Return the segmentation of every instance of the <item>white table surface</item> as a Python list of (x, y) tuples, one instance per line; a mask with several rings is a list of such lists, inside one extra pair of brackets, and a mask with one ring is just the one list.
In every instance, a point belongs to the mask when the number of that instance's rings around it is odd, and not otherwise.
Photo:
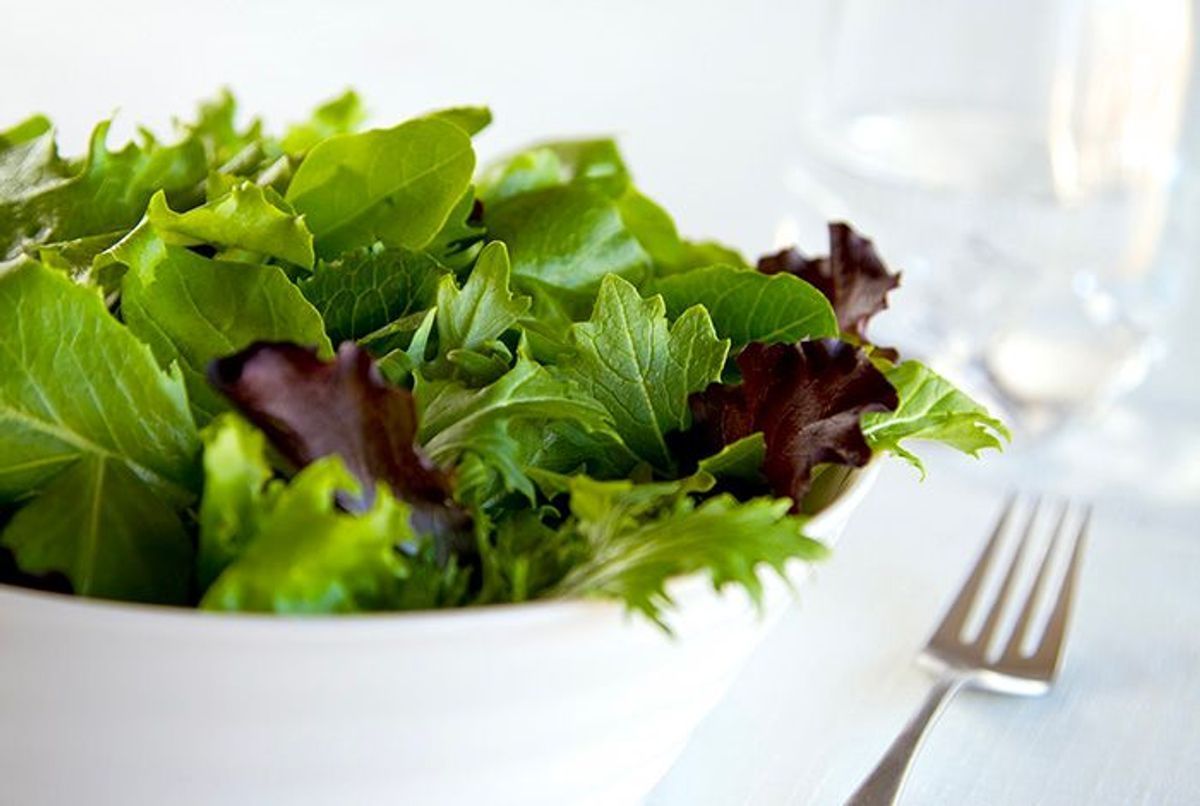
[[(1006, 487), (1057, 489), (1094, 500), (1097, 518), (1064, 676), (1051, 696), (1023, 701), (968, 694), (953, 702), (919, 759), (905, 802), (937, 804), (1200, 803), (1200, 392), (1200, 330), (1194, 317), (1180, 318), (1167, 366), (1102, 422), (1084, 424), (1049, 448), (1016, 447), (1004, 460), (978, 463), (938, 454), (923, 485), (904, 465), (890, 467), (815, 584), (761, 649), (649, 801), (656, 806), (840, 803), (923, 696), (930, 679), (910, 662), (971, 560)], [(768, 250), (781, 219), (793, 218), (806, 246), (820, 249), (821, 223), (784, 189), (783, 176), (794, 152), (794, 108), (804, 89), (818, 2), (746, 2), (733, 7), (715, 2), (355, 2), (211, 0), (200, 4), (45, 1), (5, 5), (0, 126), (39, 110), (57, 119), (68, 152), (81, 148), (91, 123), (120, 107), (117, 131), (130, 132), (134, 120), (161, 124), (225, 83), (274, 123), (299, 118), (312, 103), (349, 85), (359, 87), (380, 124), (432, 107), (465, 102), (492, 103), (498, 119), (480, 145), (486, 156), (535, 137), (601, 131), (619, 134), (642, 186), (675, 213), (684, 232), (725, 239), (753, 253)]]

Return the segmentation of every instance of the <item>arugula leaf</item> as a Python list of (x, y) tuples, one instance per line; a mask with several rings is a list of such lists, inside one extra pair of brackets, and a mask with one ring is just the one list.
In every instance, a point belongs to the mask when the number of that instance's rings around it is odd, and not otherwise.
[(419, 440), (432, 459), (443, 464), (453, 464), (466, 453), (475, 452), (501, 472), (506, 489), (532, 495), (532, 486), (519, 469), (515, 446), (504, 429), (514, 420), (565, 420), (584, 430), (612, 433), (607, 411), (567, 380), (555, 377), (549, 370), (520, 355), (514, 367), (489, 386), (476, 391), (457, 381), (419, 381), (415, 391), (420, 413)]
[(301, 281), (298, 288), (320, 313), (330, 338), (334, 343), (363, 339), (401, 318), (424, 311), (434, 306), (439, 281), (448, 271), (427, 254), (400, 247), (377, 246), (347, 253), (334, 261), (319, 261), (312, 277)]
[(601, 192), (588, 187), (566, 186), (548, 188), (515, 196), (485, 208), (485, 221), (490, 238), (506, 242), (511, 255), (513, 273), (520, 289), (533, 290), (542, 285), (570, 291), (592, 291), (607, 274), (616, 274), (640, 281), (650, 267), (650, 258), (625, 226), (614, 202)]
[(594, 478), (603, 479), (624, 478), (633, 474), (641, 461), (611, 428), (590, 430), (573, 420), (524, 420), (510, 423), (508, 430), (517, 447), (520, 465), (528, 472), (541, 470), (561, 474), (584, 473)]
[(884, 371), (885, 378), (896, 388), (900, 404), (894, 412), (867, 414), (862, 419), (862, 431), (872, 451), (890, 451), (910, 462), (924, 475), (924, 468), (919, 458), (902, 446), (901, 441), (908, 439), (939, 441), (976, 458), (983, 449), (1002, 449), (1004, 441), (1012, 439), (1008, 429), (1001, 421), (991, 416), (986, 409), (932, 370), (916, 361), (907, 361)]
[(223, 570), (242, 553), (243, 549), (260, 530), (266, 511), (272, 507), (278, 486), (267, 487), (274, 474), (266, 457), (266, 443), (264, 434), (235, 415), (223, 413), (201, 433), (204, 444), (204, 490), (199, 512), (199, 540), (197, 560), (197, 575), (201, 591), (206, 590)]
[(167, 244), (182, 246), (210, 244), (239, 249), (283, 260), (310, 270), (314, 263), (313, 239), (302, 218), (272, 201), (263, 189), (249, 182), (239, 182), (231, 187), (227, 193), (199, 207), (180, 213), (172, 212), (161, 190), (150, 199), (146, 213), (147, 221)]
[(381, 241), (386, 245), (421, 249), (436, 235), (469, 186), (475, 161), (469, 135), (456, 124), (435, 118), (418, 118), (391, 128), (330, 137), (314, 146), (296, 171), (285, 198), (304, 216), (315, 237), (318, 255), (330, 258), (350, 249)]
[(241, 555), (223, 571), (201, 600), (201, 608), (215, 610), (308, 614), (364, 611), (390, 609), (400, 597), (400, 590), (410, 570), (397, 547), (413, 539), (407, 507), (381, 486), (370, 508), (358, 514), (341, 513), (334, 504), (337, 492), (361, 496), (356, 482), (335, 456), (308, 465), (277, 497)]
[(308, 121), (289, 127), (281, 142), (282, 149), (291, 154), (295, 154), (307, 152), (320, 142), (335, 135), (351, 133), (357, 130), (366, 118), (366, 112), (358, 95), (352, 90), (347, 90), (343, 94), (320, 105), (313, 111)]
[(451, 275), (443, 276), (437, 288), (437, 328), (439, 336), (439, 351), (445, 356), (456, 350), (477, 350), (498, 337), (515, 324), (530, 307), (529, 297), (514, 295), (509, 288), (510, 268), (507, 250), (504, 243), (492, 242), (482, 251), (468, 280), (460, 291)]
[(227, 407), (208, 385), (205, 376), (209, 362), (263, 340), (291, 340), (316, 346), (326, 355), (332, 351), (320, 316), (279, 267), (208, 259), (184, 247), (167, 244), (153, 227), (147, 225), (140, 227), (110, 251), (111, 259), (130, 268), (122, 283), (122, 313), (129, 328), (151, 347), (162, 366), (178, 363), (187, 384), (192, 411), (202, 424)]
[(33, 573), (57, 570), (68, 576), (77, 594), (179, 603), (186, 597), (191, 549), (174, 509), (189, 502), (195, 489), (198, 442), (179, 373), (161, 373), (148, 349), (109, 315), (97, 293), (31, 261), (0, 273), (0, 505), (31, 497), (0, 535), (0, 542), (12, 549), (22, 570)]
[(802, 521), (788, 515), (789, 501), (760, 498), (743, 504), (724, 494), (696, 506), (688, 495), (711, 487), (712, 478), (701, 476), (663, 484), (635, 485), (630, 481), (597, 482), (579, 475), (569, 481), (571, 511), (576, 520), (574, 526), (587, 543), (588, 555), (574, 565), (553, 591), (558, 596), (600, 595), (618, 598), (666, 628), (663, 610), (673, 604), (665, 585), (671, 577), (706, 569), (718, 590), (732, 583), (744, 587), (754, 601), (760, 601), (762, 588), (757, 566), (766, 565), (783, 576), (786, 563), (793, 558), (811, 560), (825, 556), (824, 546), (802, 535)]
[(664, 297), (669, 316), (675, 317), (694, 304), (702, 304), (708, 311), (718, 334), (730, 340), (733, 348), (737, 349), (751, 342), (772, 343), (838, 336), (838, 325), (830, 304), (817, 289), (790, 275), (768, 276), (752, 270), (716, 265), (666, 277), (655, 284), (653, 289)]
[(674, 462), (664, 437), (667, 432), (685, 428), (689, 422), (688, 397), (719, 378), (730, 343), (717, 338), (709, 314), (700, 306), (691, 307), (669, 327), (660, 295), (643, 300), (633, 285), (612, 274), (603, 280), (591, 320), (573, 325), (569, 335), (575, 354), (561, 366), (563, 373), (577, 382), (610, 412), (617, 432), (632, 451), (661, 471), (669, 472)]

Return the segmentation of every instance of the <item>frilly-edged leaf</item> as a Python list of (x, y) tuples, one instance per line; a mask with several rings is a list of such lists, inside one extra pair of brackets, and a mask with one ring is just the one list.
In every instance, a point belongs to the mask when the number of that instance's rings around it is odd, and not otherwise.
[(829, 225), (830, 253), (828, 257), (809, 259), (792, 248), (760, 259), (757, 269), (766, 274), (788, 273), (803, 279), (817, 288), (829, 299), (836, 313), (841, 330), (851, 334), (861, 341), (866, 341), (866, 327), (872, 317), (887, 307), (887, 293), (899, 285), (901, 275), (891, 273), (879, 257), (871, 241), (859, 235), (847, 224), (835, 222)]
[(663, 610), (673, 604), (665, 585), (673, 577), (698, 571), (707, 571), (717, 589), (733, 584), (743, 587), (755, 602), (762, 595), (758, 568), (764, 565), (781, 574), (790, 559), (816, 559), (825, 555), (824, 546), (802, 535), (803, 521), (788, 514), (789, 501), (760, 498), (743, 504), (724, 494), (696, 505), (690, 494), (710, 489), (713, 479), (702, 474), (676, 482), (636, 485), (629, 482), (596, 482), (581, 476), (569, 481), (572, 528), (584, 537), (587, 555), (575, 563), (553, 591), (562, 596), (599, 595), (617, 598), (666, 627)]
[(365, 350), (349, 341), (340, 347), (334, 361), (322, 361), (314, 350), (287, 343), (258, 343), (235, 355), (214, 362), (210, 367), (209, 380), (253, 423), (264, 431), (283, 456), (300, 468), (323, 457), (337, 454), (361, 487), (362, 497), (343, 497), (342, 505), (358, 513), (370, 508), (377, 485), (384, 484), (412, 507), (416, 530), (443, 537), (452, 550), (457, 548), (458, 535), (465, 530), (470, 519), (453, 501), (450, 479), (416, 444), (417, 417), (412, 395), (408, 391), (386, 385)]
[(86, 159), (78, 167), (61, 161), (53, 151), (49, 152), (50, 167), (43, 171), (43, 181), (29, 182), (28, 173), (18, 174), (15, 189), (12, 177), (0, 176), (0, 256), (11, 258), (23, 252), (35, 251), (38, 246), (128, 230), (138, 222), (152, 194), (161, 191), (174, 203), (187, 207), (199, 201), (207, 168), (206, 153), (200, 140), (188, 137), (176, 145), (163, 146), (144, 134), (142, 143), (130, 143), (119, 151), (110, 151), (106, 143), (110, 122), (104, 121), (93, 130)]
[[(202, 608), (213, 610), (313, 614), (402, 609), (407, 580), (415, 574), (410, 561), (400, 549), (417, 541), (410, 528), (408, 507), (381, 485), (368, 509), (353, 514), (341, 511), (334, 502), (345, 497), (364, 498), (355, 478), (348, 473), (336, 457), (327, 457), (308, 466), (285, 488), (279, 491), (241, 555), (223, 571), (201, 601)], [(420, 607), (442, 604), (434, 599), (418, 603)]]
[(280, 489), (279, 485), (267, 486), (274, 474), (266, 456), (266, 441), (263, 433), (233, 414), (224, 414), (212, 422), (201, 434), (204, 444), (204, 489), (198, 517), (199, 529), (197, 576), (201, 591), (206, 590), (222, 571), (239, 556), (259, 531), (263, 520)]
[(777, 496), (789, 496), (798, 507), (808, 489), (814, 467), (823, 463), (864, 466), (873, 454), (860, 428), (860, 419), (865, 413), (895, 410), (898, 404), (895, 390), (863, 352), (841, 341), (807, 341), (796, 345), (750, 345), (736, 359), (744, 380), (739, 386), (715, 385), (690, 399), (697, 433), (711, 452), (757, 432), (762, 432), (766, 448), (763, 471)]
[(206, 244), (241, 250), (283, 260), (310, 270), (314, 262), (313, 237), (305, 225), (302, 217), (280, 207), (268, 197), (268, 191), (248, 182), (237, 182), (223, 195), (199, 207), (180, 213), (171, 210), (161, 191), (151, 198), (146, 213), (147, 220), (165, 242), (172, 245), (187, 246)]
[(893, 452), (909, 461), (925, 475), (921, 460), (903, 446), (902, 442), (909, 439), (941, 442), (970, 455), (977, 456), (984, 449), (1000, 449), (1011, 436), (1003, 422), (990, 415), (987, 410), (938, 374), (918, 362), (908, 361), (884, 371), (886, 378), (896, 388), (899, 398), (899, 407), (893, 412), (868, 414), (863, 417), (862, 428), (865, 438), (873, 450)]

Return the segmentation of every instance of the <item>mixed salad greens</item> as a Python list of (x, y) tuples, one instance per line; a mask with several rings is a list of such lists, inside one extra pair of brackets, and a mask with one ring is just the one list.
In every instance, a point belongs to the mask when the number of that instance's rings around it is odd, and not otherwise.
[(828, 257), (786, 250), (751, 264), (726, 246), (682, 239), (668, 214), (635, 187), (613, 141), (604, 139), (545, 143), (477, 170), (472, 140), (492, 119), (488, 109), (460, 106), (366, 132), (360, 99), (348, 91), (275, 138), (255, 122), (239, 128), (232, 97), (223, 94), (168, 143), (143, 130), (138, 141), (112, 151), (102, 122), (80, 160), (60, 157), (49, 120), (37, 115), (0, 135), (0, 581), (106, 598), (237, 611), (324, 613), (450, 607), (551, 597), (606, 596), (660, 621), (670, 601), (666, 581), (697, 570), (758, 595), (760, 569), (823, 556), (823, 546), (804, 536), (806, 495), (834, 465), (860, 467), (882, 451), (919, 463), (906, 441), (935, 439), (973, 455), (1008, 438), (1003, 424), (929, 368), (868, 342), (867, 326), (898, 282), (866, 240), (844, 224), (832, 224)]

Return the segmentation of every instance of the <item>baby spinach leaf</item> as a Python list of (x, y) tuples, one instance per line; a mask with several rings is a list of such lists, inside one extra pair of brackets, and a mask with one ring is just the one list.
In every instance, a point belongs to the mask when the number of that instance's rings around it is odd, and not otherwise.
[(358, 129), (366, 118), (366, 112), (358, 95), (352, 90), (347, 90), (341, 95), (318, 106), (312, 113), (309, 120), (289, 127), (281, 142), (282, 149), (292, 155), (307, 152), (320, 142), (335, 135), (352, 133)]
[(326, 258), (380, 241), (387, 245), (421, 249), (436, 235), (469, 186), (475, 161), (469, 135), (456, 124), (435, 118), (418, 118), (388, 129), (333, 136), (315, 145), (296, 171), (285, 198), (303, 215), (316, 238), (317, 254)]
[[(549, 188), (519, 195), (484, 209), (489, 237), (506, 242), (511, 255), (512, 268), (518, 287), (534, 287), (538, 284), (573, 291), (594, 291), (602, 278), (611, 273), (639, 281), (650, 267), (650, 258), (625, 226), (614, 202), (601, 192), (587, 187), (566, 186)], [(535, 281), (533, 286), (523, 285), (526, 280)]]
[(613, 199), (620, 197), (629, 185), (630, 177), (624, 162), (614, 141), (610, 139), (591, 139), (585, 140), (550, 142), (512, 155), (488, 166), (480, 180), (480, 195), (487, 206), (524, 193), (569, 184), (585, 185)]
[(774, 343), (838, 336), (838, 325), (830, 304), (818, 290), (803, 281), (789, 275), (768, 276), (753, 270), (717, 265), (669, 276), (654, 284), (654, 290), (663, 296), (669, 316), (675, 317), (694, 304), (702, 304), (708, 311), (719, 336), (730, 339), (735, 350), (751, 342)]

